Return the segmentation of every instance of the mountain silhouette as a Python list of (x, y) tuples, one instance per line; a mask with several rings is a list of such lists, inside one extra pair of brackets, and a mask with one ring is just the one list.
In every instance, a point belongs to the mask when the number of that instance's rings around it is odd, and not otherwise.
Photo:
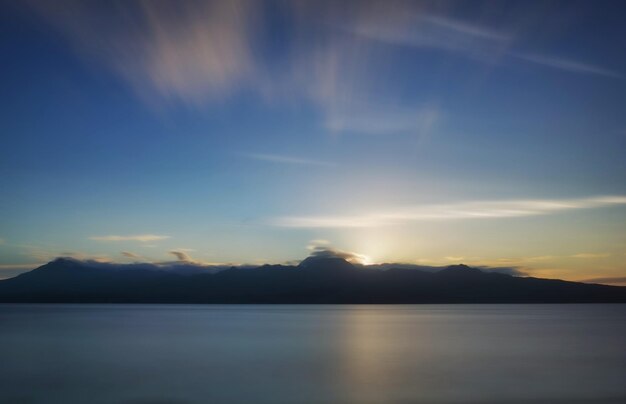
[(310, 256), (299, 263), (298, 268), (307, 270), (324, 271), (330, 272), (335, 271), (348, 271), (357, 269), (351, 263), (346, 260), (341, 258), (329, 257), (322, 257)]
[(216, 272), (196, 270), (164, 270), (153, 264), (107, 264), (61, 258), (13, 278), (0, 281), (0, 302), (55, 302), (166, 303), (392, 303), (541, 303), (626, 302), (626, 287), (590, 284), (557, 280), (515, 276), (485, 271), (463, 265), (452, 265), (436, 271), (390, 267), (384, 270), (361, 265), (357, 266), (341, 258), (311, 256), (297, 265), (265, 265), (258, 267), (233, 267)]

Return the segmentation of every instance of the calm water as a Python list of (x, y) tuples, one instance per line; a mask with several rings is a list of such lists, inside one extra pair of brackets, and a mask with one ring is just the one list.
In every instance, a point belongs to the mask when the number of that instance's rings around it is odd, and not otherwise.
[(626, 305), (434, 305), (408, 306), (228, 306), (180, 305), (0, 305), (0, 403), (21, 403), (405, 403), (626, 403)]

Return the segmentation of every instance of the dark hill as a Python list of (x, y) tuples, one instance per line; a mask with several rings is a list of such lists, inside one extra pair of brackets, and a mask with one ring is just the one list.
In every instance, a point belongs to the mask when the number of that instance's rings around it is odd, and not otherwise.
[(159, 270), (148, 264), (136, 264), (125, 266), (85, 262), (69, 259), (58, 259), (15, 278), (0, 281), (0, 302), (101, 302), (184, 303), (556, 303), (591, 302), (626, 302), (626, 287), (599, 285), (545, 279), (516, 277), (498, 273), (491, 273), (462, 265), (451, 266), (435, 272), (401, 268), (383, 270), (353, 265), (340, 258), (308, 257), (297, 266), (267, 265), (256, 268), (243, 268), (235, 267), (215, 273), (197, 271), (191, 274)]

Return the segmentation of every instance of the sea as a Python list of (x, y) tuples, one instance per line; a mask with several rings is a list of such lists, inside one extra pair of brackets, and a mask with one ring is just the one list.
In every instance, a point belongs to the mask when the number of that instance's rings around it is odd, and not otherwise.
[(626, 304), (512, 305), (272, 305), (0, 304), (0, 403), (86, 403), (170, 404), (205, 403), (315, 403), (536, 404), (626, 403)]

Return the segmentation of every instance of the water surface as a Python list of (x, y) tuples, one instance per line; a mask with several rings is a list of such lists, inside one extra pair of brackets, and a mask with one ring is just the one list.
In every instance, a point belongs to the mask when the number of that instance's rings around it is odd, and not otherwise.
[(562, 403), (626, 403), (626, 305), (328, 305), (300, 306), (276, 305), (16, 305), (0, 305), (0, 402), (13, 403), (247, 403)]

